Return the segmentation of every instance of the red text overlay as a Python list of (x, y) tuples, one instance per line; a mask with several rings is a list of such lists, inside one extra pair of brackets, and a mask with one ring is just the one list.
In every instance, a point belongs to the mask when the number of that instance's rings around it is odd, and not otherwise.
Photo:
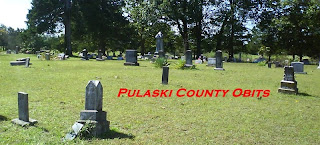
[(222, 97), (231, 96), (227, 94), (231, 94), (234, 97), (268, 97), (270, 94), (270, 90), (251, 90), (238, 88), (234, 90), (230, 91), (231, 90), (193, 90), (191, 89), (189, 90), (185, 88), (181, 88), (175, 91), (176, 90), (144, 90), (146, 91), (132, 89), (122, 88), (120, 88), (118, 95), (118, 97), (124, 96), (131, 97), (170, 97), (174, 96), (179, 97)]

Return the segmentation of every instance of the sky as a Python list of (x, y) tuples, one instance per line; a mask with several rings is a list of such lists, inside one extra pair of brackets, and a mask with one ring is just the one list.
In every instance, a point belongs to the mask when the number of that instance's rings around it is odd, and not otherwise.
[(13, 29), (22, 28), (26, 29), (27, 27), (26, 23), (24, 22), (27, 20), (26, 15), (28, 14), (28, 10), (31, 9), (31, 1), (33, 0), (0, 0), (0, 24), (4, 24), (5, 26), (15, 28)]

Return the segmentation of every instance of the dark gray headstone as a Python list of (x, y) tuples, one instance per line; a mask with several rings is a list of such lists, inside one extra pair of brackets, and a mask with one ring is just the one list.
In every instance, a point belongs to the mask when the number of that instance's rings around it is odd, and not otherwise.
[(18, 95), (18, 105), (19, 119), (26, 122), (29, 122), (29, 117), (28, 102), (28, 94), (23, 92), (19, 92)]
[(30, 59), (31, 58), (26, 58), (25, 67), (29, 67)]
[(88, 51), (85, 49), (84, 48), (82, 52), (83, 58), (80, 60), (89, 60), (88, 55)]
[(96, 81), (89, 81), (88, 85), (86, 87), (86, 94), (85, 99), (86, 97), (85, 106), (85, 110), (96, 110), (101, 111), (102, 109), (102, 103), (103, 93), (102, 95), (103, 90), (102, 86), (100, 82), (101, 81), (94, 80)]
[(268, 62), (268, 68), (271, 68), (272, 64), (271, 62)]
[(185, 54), (185, 56), (186, 62), (185, 67), (192, 67), (193, 66), (192, 61), (192, 51), (191, 50), (187, 50)]
[(7, 52), (7, 54), (11, 54), (11, 50), (9, 50), (11, 49), (7, 50), (6, 54)]
[(101, 49), (98, 50), (98, 55), (96, 59), (98, 61), (104, 61), (103, 57), (102, 59), (103, 53)]
[(285, 66), (284, 69), (284, 77), (282, 81), (281, 82), (281, 86), (278, 90), (278, 92), (292, 94), (296, 94), (298, 93), (297, 82), (295, 81), (294, 74), (294, 70), (293, 66)]
[(137, 51), (135, 50), (126, 50), (126, 56), (125, 54), (126, 59), (126, 63), (125, 61), (124, 65), (135, 66), (139, 66), (139, 63), (137, 61)]
[(155, 37), (156, 39), (156, 52), (162, 51), (163, 52), (164, 52), (163, 45), (163, 34), (160, 32), (159, 31)]
[[(102, 93), (103, 95), (103, 89), (101, 84), (100, 81), (96, 80), (92, 80), (91, 82), (90, 80), (86, 88), (85, 105), (85, 110), (80, 111), (80, 120), (77, 121), (77, 123), (84, 124), (89, 124), (93, 125), (93, 126), (89, 132), (92, 135), (96, 137), (100, 136), (106, 133), (109, 129), (109, 121), (106, 120), (107, 116), (107, 112), (103, 111), (102, 112), (102, 107), (103, 101), (102, 103), (103, 98)], [(75, 137), (82, 127), (82, 126), (78, 124), (79, 125), (73, 126), (73, 131), (72, 132), (67, 134), (65, 138), (66, 139), (74, 139)]]
[(37, 123), (37, 120), (36, 120), (29, 118), (29, 114), (28, 101), (28, 94), (23, 92), (19, 92), (18, 95), (18, 110), (19, 118), (15, 119), (12, 120), (13, 123), (18, 124), (22, 126), (31, 125), (35, 125), (33, 124)]
[(167, 66), (163, 66), (162, 80), (162, 84), (166, 84), (164, 85), (168, 84), (169, 71), (169, 67)]
[(293, 66), (294, 70), (294, 73), (305, 74), (307, 73), (305, 72), (304, 71), (304, 64), (301, 62), (293, 62), (292, 61), (291, 66)]
[(221, 50), (217, 50), (216, 53), (216, 68), (213, 69), (215, 70), (225, 70), (223, 67), (222, 52)]
[(50, 53), (45, 53), (45, 60), (50, 60)]

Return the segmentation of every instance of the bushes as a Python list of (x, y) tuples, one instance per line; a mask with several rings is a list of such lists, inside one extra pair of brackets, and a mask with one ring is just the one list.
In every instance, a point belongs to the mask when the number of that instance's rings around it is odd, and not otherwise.
[(156, 68), (162, 68), (164, 66), (168, 66), (169, 65), (166, 58), (157, 58), (154, 63), (154, 64)]

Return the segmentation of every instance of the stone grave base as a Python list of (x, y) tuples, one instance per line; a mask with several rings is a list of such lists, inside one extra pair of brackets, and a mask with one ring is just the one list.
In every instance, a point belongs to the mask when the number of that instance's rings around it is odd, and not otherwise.
[(224, 71), (226, 69), (222, 68), (214, 68), (214, 70), (223, 70)]
[[(11, 61), (10, 64), (12, 66), (25, 65), (26, 61)], [(30, 66), (32, 63), (29, 63)]]
[(278, 90), (278, 92), (292, 94), (296, 94), (298, 93), (297, 82), (295, 81), (288, 81), (282, 80), (281, 82), (281, 86)]
[(13, 123), (20, 125), (24, 127), (24, 126), (28, 126), (31, 125), (31, 126), (37, 123), (38, 123), (38, 121), (31, 118), (29, 118), (29, 122), (23, 121), (24, 120), (19, 120), (19, 118), (15, 118), (17, 119), (13, 119), (12, 122)]
[(102, 121), (98, 121), (86, 120), (78, 120), (77, 123), (82, 123), (80, 124), (86, 125), (86, 123), (89, 127), (93, 127), (92, 128), (88, 128), (89, 131), (90, 129), (90, 134), (96, 137), (102, 136), (103, 134), (107, 133), (108, 130), (109, 132), (109, 128), (110, 122), (106, 120)]
[(96, 58), (97, 61), (105, 61), (105, 59)]
[(189, 68), (195, 66), (191, 64), (186, 64), (183, 66)]
[(307, 72), (293, 72), (296, 74), (307, 74)]
[(124, 65), (127, 66), (139, 66), (139, 63), (127, 62), (125, 62)]

